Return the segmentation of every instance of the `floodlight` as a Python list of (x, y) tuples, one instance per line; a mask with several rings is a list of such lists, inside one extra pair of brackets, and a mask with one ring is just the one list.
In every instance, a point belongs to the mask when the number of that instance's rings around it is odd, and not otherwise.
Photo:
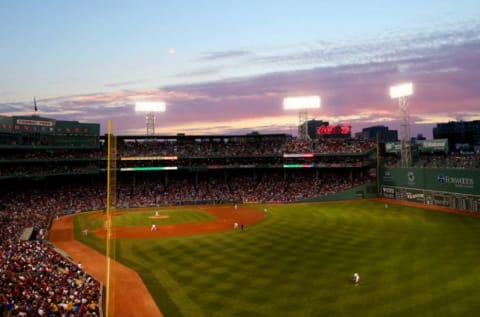
[(390, 87), (390, 97), (393, 99), (397, 99), (399, 107), (402, 113), (401, 136), (402, 149), (401, 152), (401, 159), (402, 167), (411, 167), (411, 156), (410, 133), (410, 119), (409, 110), (407, 104), (407, 97), (413, 95), (413, 87), (412, 83), (406, 83)]
[(321, 100), (319, 96), (300, 96), (298, 97), (288, 97), (284, 98), (283, 102), (283, 106), (284, 110), (299, 110), (299, 115), (298, 134), (301, 139), (309, 139), (308, 132), (308, 115), (306, 109), (320, 108)]
[(137, 102), (135, 105), (135, 111), (140, 112), (165, 112), (166, 108), (166, 106), (165, 102)]
[(284, 110), (297, 109), (305, 109), (320, 108), (321, 101), (319, 96), (305, 96), (301, 97), (290, 97), (284, 98), (283, 104)]
[(390, 97), (393, 99), (409, 96), (413, 94), (413, 87), (412, 83), (405, 83), (400, 85), (392, 86), (390, 88)]
[(147, 135), (155, 135), (155, 113), (158, 112), (165, 112), (166, 110), (166, 106), (165, 102), (137, 102), (135, 105), (135, 111), (137, 112), (141, 112), (145, 113), (147, 133)]

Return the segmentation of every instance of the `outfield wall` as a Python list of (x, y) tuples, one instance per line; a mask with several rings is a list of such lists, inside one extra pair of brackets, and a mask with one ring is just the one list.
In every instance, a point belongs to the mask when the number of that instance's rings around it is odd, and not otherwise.
[(402, 200), (463, 210), (475, 212), (480, 212), (480, 170), (452, 169), (430, 168), (380, 168), (380, 196), (393, 199)]

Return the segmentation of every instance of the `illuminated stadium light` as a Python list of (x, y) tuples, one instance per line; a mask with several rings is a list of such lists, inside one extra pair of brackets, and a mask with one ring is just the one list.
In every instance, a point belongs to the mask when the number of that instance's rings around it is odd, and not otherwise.
[(393, 99), (409, 96), (413, 94), (413, 84), (411, 83), (405, 83), (400, 85), (392, 86), (390, 88), (390, 97)]
[(321, 100), (319, 96), (301, 96), (299, 97), (288, 97), (284, 98), (283, 102), (283, 106), (284, 110), (299, 110), (299, 115), (298, 134), (301, 139), (309, 139), (308, 132), (308, 115), (306, 109), (316, 109), (320, 108), (321, 104)]
[(409, 111), (407, 103), (407, 97), (413, 95), (413, 84), (411, 82), (392, 86), (390, 88), (390, 97), (393, 99), (397, 99), (399, 107), (402, 113), (401, 134), (402, 134), (401, 139), (402, 146), (401, 153), (401, 161), (402, 167), (410, 167), (412, 158), (411, 157), (410, 132), (410, 118)]
[(166, 108), (166, 103), (164, 102), (137, 102), (135, 105), (135, 111), (138, 112), (165, 112)]
[(135, 111), (137, 112), (141, 112), (146, 113), (145, 117), (146, 121), (146, 129), (147, 135), (155, 135), (155, 113), (160, 112), (165, 112), (166, 108), (166, 103), (164, 102), (137, 102), (135, 105)]
[(321, 100), (319, 96), (305, 96), (301, 97), (290, 97), (284, 98), (283, 102), (283, 106), (285, 110), (296, 109), (307, 109), (320, 108), (321, 104)]

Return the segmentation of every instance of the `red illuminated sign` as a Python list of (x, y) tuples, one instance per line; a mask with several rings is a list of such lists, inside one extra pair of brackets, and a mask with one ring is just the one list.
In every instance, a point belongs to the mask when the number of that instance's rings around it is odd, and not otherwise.
[(320, 135), (346, 135), (350, 134), (350, 125), (348, 124), (340, 124), (338, 125), (322, 125), (317, 128), (317, 134)]

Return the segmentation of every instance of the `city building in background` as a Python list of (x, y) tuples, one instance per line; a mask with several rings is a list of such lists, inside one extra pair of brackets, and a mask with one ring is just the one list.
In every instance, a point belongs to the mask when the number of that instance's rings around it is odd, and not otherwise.
[(476, 151), (480, 151), (480, 120), (473, 121), (451, 121), (447, 123), (438, 123), (436, 127), (433, 128), (433, 139), (441, 139), (443, 138), (448, 139), (450, 153), (451, 152), (462, 150)]
[(387, 127), (382, 125), (377, 125), (379, 126), (374, 126), (363, 128), (361, 132), (355, 133), (355, 138), (359, 139), (372, 140), (377, 140), (377, 134), (379, 143), (394, 142), (398, 141), (398, 130), (391, 130)]

